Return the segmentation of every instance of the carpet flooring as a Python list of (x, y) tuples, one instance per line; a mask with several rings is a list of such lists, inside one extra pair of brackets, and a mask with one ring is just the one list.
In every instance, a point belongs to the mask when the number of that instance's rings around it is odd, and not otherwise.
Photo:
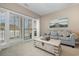
[[(28, 41), (20, 43), (19, 43), (11, 47), (4, 49), (0, 51), (0, 56), (53, 56), (53, 55), (47, 52), (42, 50), (35, 47), (34, 48), (33, 41), (30, 41), (26, 42)], [(77, 47), (73, 48), (68, 46), (62, 45), (62, 55), (60, 56), (79, 56), (79, 47)]]

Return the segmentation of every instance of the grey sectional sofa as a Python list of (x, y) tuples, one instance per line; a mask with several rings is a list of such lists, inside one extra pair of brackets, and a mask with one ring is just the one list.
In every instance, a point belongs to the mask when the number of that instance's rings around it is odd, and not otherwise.
[(57, 30), (55, 31), (50, 31), (50, 38), (54, 39), (61, 40), (61, 44), (69, 45), (70, 46), (75, 47), (75, 40), (77, 39), (74, 33), (71, 32), (67, 30), (63, 30), (59, 31), (61, 30)]

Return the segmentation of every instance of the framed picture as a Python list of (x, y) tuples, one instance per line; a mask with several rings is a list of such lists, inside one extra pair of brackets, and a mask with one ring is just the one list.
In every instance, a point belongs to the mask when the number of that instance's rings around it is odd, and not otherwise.
[(49, 28), (61, 28), (68, 27), (68, 18), (67, 17), (63, 18), (57, 19), (50, 21), (49, 26)]

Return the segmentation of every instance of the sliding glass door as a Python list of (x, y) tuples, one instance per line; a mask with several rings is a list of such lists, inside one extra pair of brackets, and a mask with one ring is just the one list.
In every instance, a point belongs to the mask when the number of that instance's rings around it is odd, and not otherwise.
[(29, 24), (28, 28), (30, 37), (31, 40), (32, 38), (32, 19), (29, 19), (28, 25)]
[(20, 16), (19, 16), (16, 14), (10, 13), (9, 26), (10, 35), (10, 39), (17, 39), (21, 37), (20, 34), (21, 36), (21, 31), (20, 20)]
[(6, 11), (4, 11), (0, 9), (0, 42), (3, 42), (5, 39), (5, 25), (6, 15)]
[(16, 39), (14, 40), (19, 39), (24, 39), (25, 40), (32, 39), (32, 37), (40, 36), (39, 35), (39, 21), (36, 19), (26, 16), (13, 12), (2, 8), (0, 8), (0, 42), (3, 42), (5, 40), (7, 41), (10, 40), (14, 39), (12, 40)]
[(29, 23), (27, 22), (29, 22), (27, 17), (25, 17), (24, 20), (24, 40), (30, 39), (28, 38), (30, 37), (29, 30)]
[(23, 30), (24, 40), (32, 39), (32, 20), (28, 17), (24, 17), (23, 26)]

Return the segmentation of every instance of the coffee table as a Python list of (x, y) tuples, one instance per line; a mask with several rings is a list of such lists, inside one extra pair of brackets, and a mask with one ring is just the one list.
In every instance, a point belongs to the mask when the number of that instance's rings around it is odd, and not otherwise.
[(51, 39), (48, 41), (43, 40), (39, 37), (38, 37), (34, 39), (34, 46), (48, 52), (57, 56), (61, 55), (61, 50), (62, 52), (61, 45), (61, 40)]

